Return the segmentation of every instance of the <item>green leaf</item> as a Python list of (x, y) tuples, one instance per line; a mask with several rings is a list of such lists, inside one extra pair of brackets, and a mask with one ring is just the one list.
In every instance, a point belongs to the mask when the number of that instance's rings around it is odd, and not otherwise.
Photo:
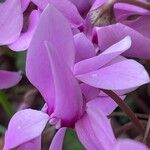
[(3, 135), (4, 135), (4, 134), (6, 130), (6, 128), (4, 126), (0, 125), (0, 134)]
[(16, 63), (19, 70), (22, 70), (20, 71), (25, 72), (25, 64), (26, 56), (26, 52), (22, 51), (24, 52), (18, 52), (17, 55)]
[(3, 91), (0, 91), (0, 105), (1, 105), (8, 116), (11, 117), (14, 112), (12, 107), (6, 95)]
[(81, 144), (79, 141), (77, 136), (73, 129), (67, 129), (67, 131), (65, 135), (64, 145), (64, 149), (67, 150), (85, 150), (85, 149)]

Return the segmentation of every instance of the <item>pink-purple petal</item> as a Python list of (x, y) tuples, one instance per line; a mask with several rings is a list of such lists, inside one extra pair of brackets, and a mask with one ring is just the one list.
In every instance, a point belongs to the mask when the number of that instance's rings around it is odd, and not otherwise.
[(76, 79), (71, 71), (71, 70), (59, 54), (57, 50), (51, 44), (46, 42), (47, 51), (49, 56), (49, 58), (51, 65), (52, 73), (52, 77), (54, 81), (55, 93), (55, 102), (54, 111), (52, 115), (50, 116), (53, 118), (57, 118), (61, 120), (62, 120), (62, 125), (65, 124), (71, 124), (73, 123), (81, 116), (82, 112), (82, 106), (83, 104), (82, 97), (79, 85), (78, 84)]
[(100, 55), (84, 60), (79, 62), (75, 64), (74, 71), (75, 74), (78, 75), (90, 72), (91, 71), (93, 71), (100, 68), (104, 65), (106, 64), (127, 50), (131, 47), (131, 38), (128, 36), (126, 36), (126, 37), (122, 39), (122, 40), (111, 46), (102, 53)]
[(66, 19), (54, 6), (50, 5), (49, 4), (41, 15), (39, 22), (34, 35), (33, 36), (27, 55), (26, 67), (26, 71), (28, 78), (32, 84), (38, 88), (43, 96), (45, 100), (48, 104), (50, 114), (53, 111), (54, 107), (54, 94), (55, 94), (52, 76), (51, 74), (51, 70), (50, 61), (44, 43), (44, 41), (50, 41), (54, 47), (58, 50), (58, 52), (63, 58), (70, 67), (72, 67), (74, 63), (75, 52), (74, 48), (72, 31), (71, 30), (70, 25)]
[(81, 14), (84, 15), (85, 15), (85, 12), (86, 14), (92, 5), (94, 1), (95, 0), (70, 0), (75, 6), (76, 4), (76, 6)]
[(112, 150), (128, 150), (126, 149), (131, 150), (148, 150), (150, 149), (143, 144), (137, 141), (136, 141), (129, 139), (120, 139), (116, 141), (118, 142), (117, 143), (114, 149)]
[(38, 137), (28, 142), (23, 144), (16, 148), (16, 150), (41, 150), (41, 137), (42, 136)]
[(20, 37), (15, 41), (11, 44), (10, 43), (9, 48), (15, 51), (20, 51), (28, 49), (29, 46), (35, 30), (38, 22), (39, 21), (40, 13), (38, 10), (33, 10), (30, 15), (29, 20), (28, 30), (25, 32), (21, 33)]
[(145, 69), (142, 65), (133, 60), (123, 60), (125, 61), (118, 62), (102, 68), (98, 70), (90, 72), (85, 74), (75, 76), (79, 79), (79, 80), (85, 83), (98, 88), (114, 90), (125, 90), (133, 88), (137, 88), (137, 87), (150, 82), (150, 80), (148, 74)]
[(82, 25), (83, 25), (84, 21), (82, 17), (80, 15), (77, 9), (73, 3), (72, 3), (68, 0), (61, 0), (61, 3), (60, 0), (49, 0), (51, 4), (52, 4), (63, 14), (74, 27), (78, 27)]
[[(111, 98), (107, 96), (100, 96), (96, 98), (91, 100), (91, 101), (88, 102), (89, 105), (90, 103), (91, 107), (93, 104), (93, 107), (97, 107), (102, 111), (106, 114), (104, 115), (108, 115), (112, 113), (118, 106), (116, 102)], [(119, 97), (123, 100), (124, 100), (125, 96), (123, 96)]]
[[(149, 11), (145, 9), (134, 5), (132, 5), (125, 3), (116, 3), (114, 6), (114, 10), (116, 18), (118, 22), (124, 20), (129, 16), (135, 15), (135, 14), (139, 15), (143, 15)], [(139, 1), (148, 2), (145, 0), (141, 0)]]
[(0, 89), (4, 89), (9, 88), (17, 84), (21, 79), (22, 78), (21, 73), (17, 72), (13, 72), (9, 71), (0, 70)]
[(143, 59), (148, 59), (150, 58), (149, 47), (150, 43), (150, 39), (145, 36), (139, 32), (135, 30), (134, 29), (122, 24), (118, 23), (116, 24), (107, 26), (98, 28), (96, 28), (97, 32), (98, 42), (99, 45), (101, 50), (103, 51), (109, 47), (113, 44), (117, 42), (124, 37), (128, 35), (131, 37), (132, 41), (132, 43), (131, 48), (124, 53), (126, 56), (142, 58)]
[(143, 15), (134, 20), (126, 21), (125, 21), (122, 23), (132, 28), (141, 34), (145, 37), (149, 39), (150, 39), (150, 33), (149, 29), (150, 23), (150, 14), (146, 15)]
[(78, 137), (80, 141), (84, 146), (87, 150), (108, 150), (112, 149), (115, 143), (115, 138), (110, 124), (110, 120), (108, 120), (104, 113), (101, 111), (98, 105), (96, 107), (92, 105), (89, 104), (87, 107), (87, 111), (82, 118), (80, 118), (75, 125), (75, 129), (77, 133)]
[(86, 102), (90, 100), (95, 98), (95, 97), (99, 96), (100, 89), (99, 91), (99, 89), (88, 85), (84, 83), (81, 83), (80, 86), (81, 90), (83, 95), (86, 100)]
[(17, 39), (19, 36), (23, 26), (23, 15), (22, 11), (21, 4), (20, 0), (8, 0), (3, 3), (0, 3), (0, 12), (4, 12), (2, 13), (0, 13), (0, 36), (0, 45), (5, 45), (9, 44)]
[(21, 5), (23, 13), (27, 8), (29, 4), (31, 1), (32, 0), (21, 0)]
[(76, 56), (75, 61), (78, 62), (82, 60), (90, 58), (95, 56), (96, 54), (96, 52), (94, 46), (90, 40), (84, 35), (86, 34), (81, 33), (77, 33), (79, 34), (74, 35), (74, 42), (76, 51), (76, 55), (74, 56)]
[(44, 10), (47, 5), (49, 0), (30, 0), (35, 4), (42, 10)]
[(65, 136), (66, 128), (64, 127), (60, 129), (59, 129), (55, 135), (50, 146), (49, 150), (62, 150), (63, 146), (64, 136)]
[(5, 141), (4, 150), (6, 150), (10, 149), (15, 148), (20, 145), (36, 138), (40, 136), (46, 125), (49, 119), (49, 116), (46, 114), (40, 111), (30, 109), (26, 109), (26, 110), (19, 111), (14, 115), (10, 121), (9, 126), (8, 124), (8, 129), (5, 136)]

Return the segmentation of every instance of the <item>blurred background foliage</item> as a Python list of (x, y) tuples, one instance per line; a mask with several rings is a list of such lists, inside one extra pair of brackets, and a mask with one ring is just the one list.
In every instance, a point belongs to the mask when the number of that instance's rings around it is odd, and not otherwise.
[[(41, 108), (44, 103), (44, 101), (42, 97), (38, 91), (33, 87), (27, 79), (25, 75), (25, 66), (26, 52), (18, 52), (16, 53), (12, 51), (5, 47), (1, 47), (0, 50), (0, 69), (3, 69), (13, 71), (21, 71), (23, 76), (23, 77), (20, 83), (14, 87), (6, 90), (1, 90), (0, 93), (0, 148), (1, 150), (3, 144), (4, 134), (7, 128), (8, 123), (13, 114), (18, 110), (30, 107), (32, 108), (41, 109)], [(150, 111), (150, 85), (144, 85), (135, 91), (131, 93), (129, 93), (125, 100), (133, 111), (137, 114), (140, 120), (146, 125)], [(129, 120), (125, 114), (118, 108), (117, 108), (114, 113), (113, 113), (108, 117), (112, 119), (112, 123), (114, 131), (116, 135), (116, 137), (129, 137), (134, 139), (138, 139), (142, 140), (142, 137), (139, 136), (136, 130), (133, 125), (131, 125)], [(66, 135), (65, 134), (64, 149), (67, 150), (84, 150), (84, 148), (79, 141), (76, 134), (72, 129), (68, 129)], [(43, 148), (41, 149), (45, 150), (47, 149), (53, 136), (56, 131), (52, 127), (48, 126), (43, 133), (43, 138), (42, 142), (44, 146), (42, 146)], [(143, 64), (149, 73), (150, 73), (150, 62), (148, 61), (142, 61), (138, 60), (139, 62)]]

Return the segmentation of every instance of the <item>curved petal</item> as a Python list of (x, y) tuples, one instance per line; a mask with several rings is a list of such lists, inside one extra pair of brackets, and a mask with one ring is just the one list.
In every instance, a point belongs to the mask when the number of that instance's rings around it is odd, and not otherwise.
[(150, 57), (149, 47), (150, 43), (150, 39), (144, 36), (140, 33), (133, 29), (125, 25), (118, 23), (116, 24), (103, 27), (97, 28), (98, 43), (99, 45), (101, 50), (103, 50), (103, 51), (109, 47), (113, 44), (117, 42), (124, 37), (128, 35), (131, 36), (132, 42), (131, 48), (125, 52), (125, 54), (126, 56), (135, 57), (146, 59), (149, 59)]
[(55, 89), (55, 102), (54, 111), (51, 116), (51, 118), (56, 118), (60, 120), (61, 120), (62, 125), (71, 125), (81, 116), (82, 112), (83, 103), (82, 98), (81, 92), (78, 84), (75, 78), (70, 69), (61, 57), (62, 56), (59, 56), (57, 51), (50, 43), (46, 43), (46, 45), (49, 57), (50, 63), (51, 63), (52, 75), (54, 81)]
[(131, 47), (131, 38), (128, 36), (126, 36), (126, 37), (122, 39), (122, 40), (111, 46), (109, 48), (99, 55), (85, 60), (81, 61), (76, 64), (75, 63), (74, 72), (76, 75), (87, 73), (91, 71), (92, 71), (96, 70), (100, 68), (118, 56), (127, 50)]
[(106, 0), (95, 0), (91, 8), (91, 10), (92, 10), (96, 9), (102, 5), (106, 2), (108, 1)]
[(47, 5), (49, 0), (31, 0), (33, 3), (37, 5), (40, 9), (44, 10)]
[(50, 146), (49, 150), (62, 150), (63, 146), (63, 142), (66, 130), (65, 126), (64, 128), (59, 129), (55, 135)]
[(86, 101), (88, 101), (95, 98), (95, 97), (99, 96), (100, 89), (99, 91), (99, 89), (88, 85), (84, 83), (81, 83), (80, 86), (82, 93)]
[[(123, 3), (116, 3), (114, 6), (115, 15), (118, 22), (119, 22), (126, 19), (127, 17), (133, 15), (137, 14), (138, 15), (142, 15), (148, 12), (149, 11), (145, 9), (137, 6)], [(145, 0), (141, 0), (139, 1), (148, 2)]]
[(52, 5), (48, 5), (44, 11), (41, 15), (38, 25), (34, 34), (27, 54), (26, 69), (27, 76), (31, 83), (35, 86), (36, 86), (43, 96), (46, 101), (47, 102), (48, 102), (49, 111), (52, 112), (54, 105), (54, 88), (53, 81), (51, 73), (50, 61), (48, 55), (47, 56), (47, 51), (44, 44), (44, 41), (50, 41), (54, 47), (58, 50), (58, 52), (64, 59), (69, 66), (73, 66), (74, 62), (75, 53), (73, 41), (73, 37), (70, 26), (68, 22), (59, 11), (56, 10)]
[(26, 109), (26, 110), (19, 111), (14, 115), (10, 121), (9, 126), (8, 124), (8, 129), (5, 136), (5, 141), (4, 150), (6, 150), (14, 148), (22, 144), (34, 139), (35, 138), (39, 137), (44, 129), (49, 119), (49, 116), (43, 112), (30, 109)]
[(38, 10), (33, 10), (31, 13), (30, 17), (29, 18), (29, 23), (28, 30), (26, 32), (22, 33), (21, 34), (20, 36), (16, 41), (9, 45), (9, 48), (15, 51), (19, 51), (26, 50), (28, 48), (32, 38), (34, 32), (36, 28), (37, 24), (39, 20), (40, 14)]
[(72, 3), (68, 0), (61, 0), (61, 3), (60, 0), (49, 0), (50, 2), (51, 3), (64, 15), (73, 26), (78, 27), (82, 25), (83, 25), (84, 21), (82, 17), (80, 15), (77, 9), (73, 3)]
[(32, 0), (21, 0), (22, 11), (24, 12), (27, 8), (29, 4), (31, 1)]
[(23, 14), (22, 12), (20, 0), (8, 0), (3, 3), (0, 3), (0, 12), (4, 12), (2, 13), (0, 13), (0, 45), (5, 45), (9, 44), (17, 39), (19, 36), (23, 26)]
[(23, 144), (16, 148), (16, 150), (41, 150), (41, 136), (28, 142)]
[(85, 147), (88, 150), (108, 150), (112, 149), (115, 144), (115, 138), (111, 127), (110, 120), (108, 120), (104, 113), (100, 110), (99, 106), (93, 105), (88, 104), (87, 109), (87, 113), (85, 113), (83, 117), (79, 120), (77, 122), (75, 125), (75, 128), (78, 136), (81, 142)]
[(87, 1), (83, 0), (70, 0), (75, 6), (76, 4), (76, 6), (81, 14), (83, 15), (87, 13), (92, 5), (94, 1), (95, 0), (85, 0)]
[(148, 150), (150, 149), (143, 144), (137, 141), (132, 140), (128, 139), (120, 139), (119, 141), (118, 139), (116, 146), (114, 150), (127, 150), (125, 149), (132, 150), (136, 149), (139, 150)]
[[(118, 106), (116, 102), (111, 98), (107, 96), (100, 96), (96, 98), (91, 100), (91, 101), (88, 102), (88, 105), (90, 105), (94, 107), (99, 107), (100, 110), (104, 112), (106, 116), (107, 116), (113, 112)], [(125, 96), (123, 96), (119, 97), (123, 100), (125, 99)]]
[(134, 20), (126, 21), (125, 21), (122, 23), (132, 28), (143, 35), (145, 37), (150, 39), (150, 33), (149, 29), (150, 23), (150, 14), (148, 15), (143, 15)]
[(90, 40), (84, 35), (86, 34), (80, 33), (79, 33), (74, 36), (74, 40), (76, 52), (76, 59), (75, 57), (76, 62), (78, 62), (82, 60), (90, 58), (95, 56), (96, 54), (94, 46)]
[(11, 87), (15, 85), (20, 81), (22, 77), (20, 73), (16, 72), (7, 71), (1, 70), (0, 71), (0, 89), (10, 88)]
[(125, 60), (120, 62), (119, 62), (102, 68), (96, 71), (94, 71), (84, 74), (75, 76), (79, 79), (79, 80), (85, 83), (98, 88), (114, 90), (125, 90), (137, 87), (150, 82), (150, 80), (148, 74), (142, 65), (133, 60)]

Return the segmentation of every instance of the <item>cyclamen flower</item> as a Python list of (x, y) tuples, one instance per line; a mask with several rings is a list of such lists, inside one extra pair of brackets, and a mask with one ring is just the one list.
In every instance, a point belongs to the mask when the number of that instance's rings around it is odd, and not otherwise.
[[(11, 120), (6, 133), (4, 150), (8, 150), (14, 148), (22, 149), (26, 146), (30, 146), (30, 149), (35, 148), (40, 149), (40, 136), (44, 128), (48, 122), (60, 129), (55, 137), (50, 149), (61, 149), (61, 140), (59, 140), (63, 135), (65, 131), (65, 127), (70, 127), (75, 128), (79, 138), (85, 147), (91, 150), (101, 149), (108, 150), (110, 145), (115, 145), (116, 141), (113, 134), (110, 123), (106, 116), (112, 112), (117, 106), (111, 101), (109, 97), (96, 97), (100, 94), (99, 88), (102, 88), (114, 90), (121, 95), (136, 88), (141, 85), (149, 82), (149, 78), (144, 68), (140, 64), (135, 61), (127, 59), (119, 55), (131, 46), (131, 41), (130, 37), (126, 37), (122, 40), (112, 46), (97, 57), (95, 49), (90, 41), (82, 34), (77, 34), (74, 38), (72, 32), (69, 21), (52, 5), (48, 5), (42, 14), (39, 23), (32, 40), (27, 57), (27, 65), (26, 67), (27, 75), (32, 84), (36, 86), (43, 96), (47, 104), (47, 113), (29, 109), (18, 112)], [(95, 98), (91, 98), (91, 94), (87, 96), (86, 92), (87, 88), (91, 87), (93, 86), (95, 93), (98, 89), (98, 93)], [(86, 82), (81, 84), (78, 80)], [(77, 63), (75, 65), (75, 55)], [(85, 93), (85, 97), (81, 95)], [(90, 97), (88, 101), (86, 97)], [(126, 75), (124, 72), (126, 69)], [(60, 142), (54, 142), (58, 140)], [(77, 44), (75, 49), (75, 44)], [(137, 74), (139, 75), (137, 79)]]
[(8, 71), (0, 70), (0, 89), (4, 89), (9, 88), (17, 84), (21, 79), (21, 74), (20, 73)]

